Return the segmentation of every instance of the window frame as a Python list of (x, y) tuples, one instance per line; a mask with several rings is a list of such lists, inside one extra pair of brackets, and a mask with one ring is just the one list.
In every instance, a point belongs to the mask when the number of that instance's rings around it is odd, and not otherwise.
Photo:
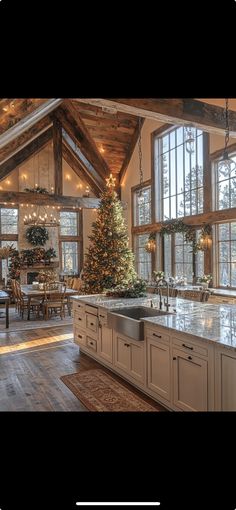
[[(131, 211), (132, 223), (132, 227), (144, 227), (151, 224), (153, 220), (153, 196), (152, 183), (151, 179), (148, 180), (142, 183), (142, 185), (139, 184), (132, 187), (131, 190)], [(141, 190), (150, 187), (150, 199), (151, 197), (150, 204), (150, 222), (145, 224), (137, 225), (136, 224), (136, 208), (135, 204), (136, 198), (136, 194)]]
[[(214, 273), (213, 273), (217, 288), (226, 290), (229, 289), (236, 290), (236, 286), (230, 286), (232, 285), (226, 286), (220, 285), (219, 279), (220, 271), (219, 265), (220, 263), (219, 251), (220, 245), (219, 236), (219, 226), (224, 224), (228, 224), (235, 223), (236, 225), (236, 219), (233, 219), (224, 221), (217, 222), (214, 226), (214, 236), (215, 252), (213, 265), (214, 269)], [(226, 240), (222, 242), (229, 242), (230, 248), (230, 253), (231, 251), (231, 245), (232, 241), (234, 241), (231, 236), (230, 240)], [(229, 261), (231, 262), (226, 262), (230, 267), (230, 280), (231, 278), (231, 273), (232, 269), (231, 266), (233, 262)]]
[(65, 242), (76, 242), (78, 247), (78, 263), (77, 272), (79, 275), (81, 271), (83, 266), (83, 218), (81, 209), (75, 208), (77, 209), (67, 208), (62, 207), (64, 208), (60, 211), (62, 212), (66, 212), (77, 213), (77, 231), (78, 235), (74, 236), (61, 235), (59, 226), (59, 257), (60, 269), (61, 273), (63, 271), (62, 262), (62, 243)]
[[(13, 205), (6, 205), (0, 204), (0, 246), (2, 246), (2, 241), (6, 241), (7, 243), (11, 244), (11, 242), (16, 241), (18, 244), (19, 228), (19, 207), (17, 204)], [(15, 209), (18, 211), (17, 218), (17, 229), (18, 233), (16, 234), (2, 234), (1, 231), (1, 210), (3, 209)], [(2, 273), (3, 275), (2, 266), (2, 262), (1, 260), (0, 267), (0, 278), (2, 281)]]

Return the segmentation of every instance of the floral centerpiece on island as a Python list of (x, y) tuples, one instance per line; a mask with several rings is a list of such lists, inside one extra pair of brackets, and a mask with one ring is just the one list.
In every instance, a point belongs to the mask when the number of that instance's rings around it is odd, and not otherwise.
[(165, 277), (165, 275), (164, 271), (153, 271), (154, 279), (157, 281), (160, 279)]

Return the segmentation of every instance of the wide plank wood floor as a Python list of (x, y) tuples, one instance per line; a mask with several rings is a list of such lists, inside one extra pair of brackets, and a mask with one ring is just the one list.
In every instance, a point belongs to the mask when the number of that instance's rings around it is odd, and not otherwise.
[[(64, 375), (91, 368), (101, 368), (100, 364), (80, 352), (78, 346), (73, 343), (73, 334), (71, 325), (59, 327), (40, 329), (0, 334), (0, 411), (88, 411), (59, 378)], [(141, 396), (161, 411), (165, 411), (165, 409), (121, 379), (113, 374), (119, 380), (135, 393)]]

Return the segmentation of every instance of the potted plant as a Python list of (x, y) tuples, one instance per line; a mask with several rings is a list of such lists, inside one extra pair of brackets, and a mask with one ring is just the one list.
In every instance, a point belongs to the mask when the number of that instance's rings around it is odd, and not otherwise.
[(199, 276), (199, 281), (202, 285), (202, 287), (207, 289), (209, 284), (212, 280), (212, 276), (211, 274), (205, 275), (205, 274), (200, 277)]

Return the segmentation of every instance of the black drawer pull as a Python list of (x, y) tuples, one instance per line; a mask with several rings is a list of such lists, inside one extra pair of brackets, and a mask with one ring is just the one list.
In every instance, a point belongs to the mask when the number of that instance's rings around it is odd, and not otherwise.
[(162, 338), (162, 336), (155, 333), (153, 333), (153, 336), (160, 338)]
[(89, 344), (93, 346), (95, 344), (93, 342), (89, 342), (91, 343)]
[(173, 356), (173, 360), (176, 360), (178, 358), (174, 357)]
[(82, 321), (82, 318), (78, 318), (79, 321)]
[(103, 318), (105, 318), (105, 316), (100, 314), (99, 316)]
[(190, 356), (187, 357), (189, 358), (187, 359), (192, 360), (192, 357)]
[(91, 326), (94, 326), (94, 323), (90, 323)]
[(82, 335), (77, 335), (79, 336), (77, 337), (82, 339)]
[(193, 350), (193, 347), (190, 347), (183, 343), (182, 346), (190, 350)]
[(130, 344), (125, 343), (124, 345), (127, 347), (130, 347)]

